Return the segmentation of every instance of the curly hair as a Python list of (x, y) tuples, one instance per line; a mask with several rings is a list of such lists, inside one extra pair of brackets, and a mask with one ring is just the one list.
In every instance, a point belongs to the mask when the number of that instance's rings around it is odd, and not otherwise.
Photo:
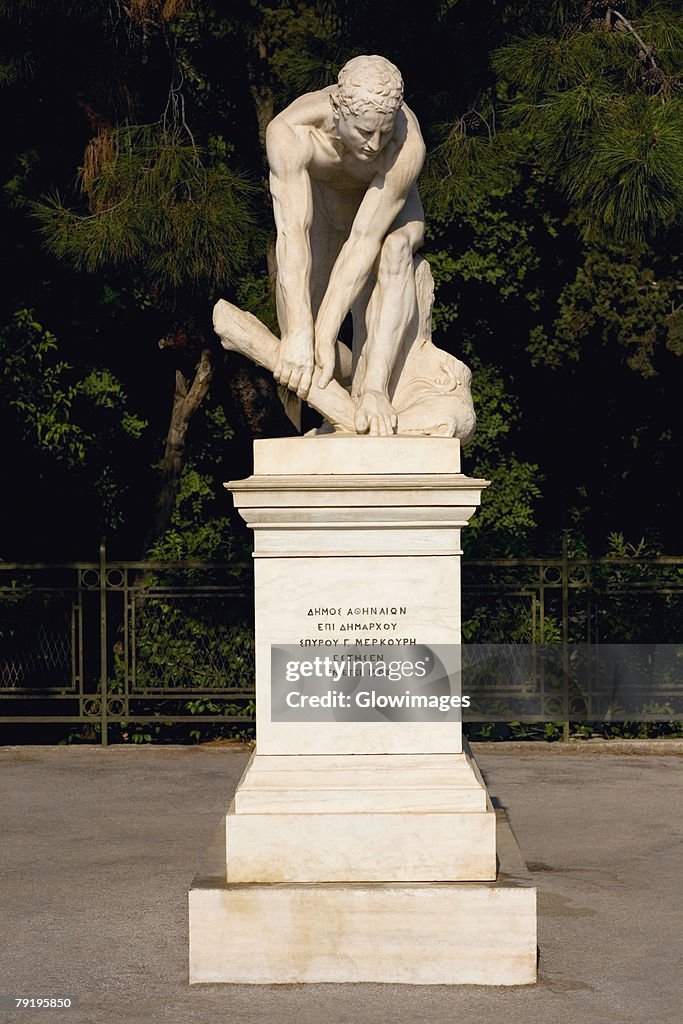
[(338, 79), (338, 92), (340, 105), (346, 113), (353, 115), (362, 114), (370, 109), (385, 114), (393, 114), (400, 108), (403, 98), (403, 81), (397, 66), (379, 55), (362, 55), (354, 58), (347, 62), (341, 70)]

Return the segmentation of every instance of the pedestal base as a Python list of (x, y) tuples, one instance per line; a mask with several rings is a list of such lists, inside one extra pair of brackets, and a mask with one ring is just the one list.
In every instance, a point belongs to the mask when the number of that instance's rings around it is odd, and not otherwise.
[(467, 751), (449, 755), (253, 755), (226, 816), (227, 882), (252, 883), (480, 881), (496, 879), (495, 814), (473, 759)]
[(536, 982), (536, 892), (503, 812), (497, 811), (498, 876), (494, 882), (406, 883), (226, 884), (225, 845), (219, 840), (214, 846), (214, 862), (194, 881), (190, 894), (190, 983), (290, 984), (299, 983), (364, 982), (423, 985), (435, 984), (524, 985)]
[[(460, 474), (459, 442), (446, 438), (325, 437), (256, 442), (254, 476), (228, 485), (247, 524), (254, 529), (257, 752), (250, 763), (227, 814), (214, 865), (197, 878), (190, 893), (190, 981), (271, 984), (326, 982), (380, 982), (410, 984), (530, 984), (536, 980), (536, 895), (504, 816), (497, 819), (477, 767), (463, 743), (460, 720), (374, 716), (363, 720), (333, 715), (315, 721), (281, 716), (273, 678), (272, 648), (292, 645), (298, 655), (362, 647), (364, 660), (390, 661), (393, 650), (460, 644), (460, 533), (474, 513), (487, 482)], [(450, 694), (459, 672), (448, 670)]]
[(296, 645), (310, 655), (333, 646), (363, 646), (369, 654), (390, 656), (395, 645), (458, 645), (460, 641), (460, 535), (478, 505), (485, 482), (459, 473), (459, 442), (453, 438), (410, 437), (329, 437), (255, 441), (255, 475), (229, 484), (240, 513), (254, 532), (256, 733), (260, 755), (450, 754), (462, 750), (460, 721), (326, 720), (315, 724), (272, 718), (271, 653), (274, 645)]

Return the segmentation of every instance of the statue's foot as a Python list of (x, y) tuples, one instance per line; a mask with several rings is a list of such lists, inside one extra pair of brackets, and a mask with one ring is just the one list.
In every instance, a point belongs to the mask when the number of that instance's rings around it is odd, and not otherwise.
[(359, 434), (369, 434), (373, 436), (387, 436), (394, 433), (397, 423), (397, 414), (384, 393), (376, 391), (367, 391), (357, 399), (354, 421), (356, 430)]

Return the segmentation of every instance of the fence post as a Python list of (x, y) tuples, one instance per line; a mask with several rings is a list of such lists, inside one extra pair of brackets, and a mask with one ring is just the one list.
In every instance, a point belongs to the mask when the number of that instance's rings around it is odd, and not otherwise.
[(563, 669), (562, 673), (563, 683), (563, 741), (568, 742), (570, 738), (569, 705), (569, 574), (568, 537), (566, 531), (562, 538), (562, 563), (561, 567), (562, 577), (561, 583), (562, 589), (562, 661)]
[(105, 538), (101, 539), (99, 550), (99, 575), (100, 597), (100, 672), (101, 716), (100, 720), (101, 728), (101, 746), (108, 746), (108, 724), (107, 717), (108, 711), (107, 702), (108, 698), (107, 631), (107, 590), (106, 567), (106, 547)]

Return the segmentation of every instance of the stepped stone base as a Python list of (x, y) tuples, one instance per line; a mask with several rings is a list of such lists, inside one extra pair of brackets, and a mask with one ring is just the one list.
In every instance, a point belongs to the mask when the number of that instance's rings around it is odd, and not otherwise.
[(227, 877), (228, 883), (462, 881), (493, 880), (496, 876), (495, 815), (475, 763), (468, 753), (445, 755), (256, 755), (249, 762), (226, 817)]
[(498, 872), (495, 882), (445, 882), (227, 884), (223, 835), (214, 843), (214, 861), (193, 883), (190, 893), (190, 983), (288, 984), (297, 983), (362, 982), (422, 985), (441, 984), (522, 985), (536, 982), (536, 892), (503, 812), (497, 811)]

